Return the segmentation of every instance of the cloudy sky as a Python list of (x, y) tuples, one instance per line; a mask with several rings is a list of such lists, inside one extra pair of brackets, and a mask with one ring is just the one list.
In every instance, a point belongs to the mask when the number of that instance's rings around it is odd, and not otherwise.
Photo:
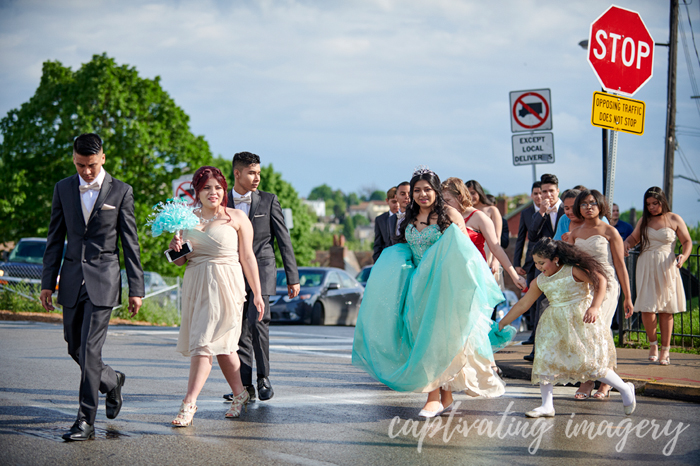
[[(44, 1), (0, 0), (0, 116), (28, 100), (39, 86), (42, 62), (55, 59), (74, 69), (104, 51), (120, 64), (134, 65), (143, 77), (161, 76), (163, 87), (191, 117), (191, 130), (206, 137), (215, 155), (230, 158), (236, 151), (253, 151), (272, 164), (303, 196), (321, 182), (348, 192), (368, 187), (387, 188), (409, 177), (415, 165), (427, 164), (443, 178), (450, 176), (479, 180), (491, 193), (517, 194), (528, 191), (532, 180), (531, 166), (515, 167), (512, 162), (509, 91), (551, 88), (556, 164), (537, 166), (537, 173), (557, 173), (562, 189), (578, 184), (601, 189), (601, 130), (590, 125), (592, 93), (601, 87), (578, 43), (588, 37), (590, 23), (610, 6), (610, 0), (530, 0), (490, 2), (465, 0), (247, 1)], [(662, 186), (668, 48), (657, 47), (652, 79), (634, 96), (648, 104), (644, 136), (620, 133), (615, 199), (622, 208), (641, 207), (644, 189), (654, 185)], [(681, 153), (676, 153), (675, 174), (697, 179), (700, 174), (700, 100), (691, 100), (692, 91), (683, 44), (679, 38), (677, 120)], [(656, 42), (668, 42), (668, 2), (659, 0), (616, 0), (616, 5), (639, 11)], [(700, 185), (676, 178), (673, 209), (693, 225), (700, 221)], [(690, 63), (698, 80), (700, 71), (687, 17), (700, 43), (700, 1), (695, 0), (686, 9), (681, 0), (681, 19), (688, 41)]]

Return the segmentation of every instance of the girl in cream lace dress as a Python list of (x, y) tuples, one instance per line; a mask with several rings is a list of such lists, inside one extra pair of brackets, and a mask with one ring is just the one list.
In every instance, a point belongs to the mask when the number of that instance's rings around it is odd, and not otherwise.
[(200, 216), (200, 227), (186, 231), (183, 239), (176, 235), (169, 245), (172, 250), (179, 251), (184, 241), (191, 241), (193, 252), (173, 262), (177, 265), (187, 265), (183, 280), (182, 303), (182, 318), (176, 350), (190, 359), (190, 372), (187, 391), (178, 415), (172, 422), (173, 427), (184, 427), (190, 425), (197, 409), (196, 401), (212, 368), (213, 357), (216, 356), (219, 365), (235, 396), (225, 417), (230, 418), (238, 417), (249, 399), (240, 379), (240, 362), (237, 355), (238, 343), (241, 331), (243, 305), (246, 297), (244, 274), (255, 296), (254, 300), (261, 319), (264, 311), (264, 303), (262, 299), (257, 264), (252, 248), (253, 231), (252, 226), (246, 215), (239, 210), (226, 208), (226, 181), (218, 168), (205, 166), (195, 172), (192, 183), (196, 197), (202, 207), (194, 212)]
[[(601, 317), (605, 325), (609, 329), (615, 315), (621, 288), (625, 297), (624, 301), (625, 317), (630, 317), (633, 310), (628, 272), (624, 260), (624, 250), (623, 241), (618, 231), (612, 226), (603, 222), (602, 218), (609, 212), (605, 198), (599, 191), (584, 189), (577, 195), (572, 208), (574, 214), (582, 222), (581, 226), (572, 230), (568, 237), (568, 242), (594, 257), (604, 268), (607, 281), (607, 286), (604, 299), (601, 305)], [(589, 397), (594, 385), (594, 380), (582, 384), (574, 397), (579, 400), (585, 399)], [(599, 399), (608, 398), (611, 387), (603, 383), (592, 397)]]
[[(680, 275), (680, 269), (691, 253), (692, 241), (685, 223), (680, 216), (670, 211), (664, 192), (659, 187), (652, 187), (645, 192), (643, 216), (636, 226), (633, 232), (624, 242), (626, 251), (640, 243), (640, 254), (637, 262), (636, 277), (637, 294), (634, 311), (642, 313), (642, 319), (650, 345), (649, 361), (658, 361), (662, 365), (670, 365), (670, 345), (673, 328), (673, 317), (675, 313), (684, 312), (686, 308), (686, 299)], [(660, 326), (662, 348), (660, 356), (658, 352), (657, 329), (657, 319)], [(682, 253), (676, 257), (674, 251), (677, 237), (682, 247)]]
[[(616, 355), (611, 333), (600, 313), (607, 281), (604, 269), (593, 257), (568, 244), (543, 237), (533, 248), (533, 258), (535, 265), (542, 273), (532, 282), (528, 292), (498, 324), (502, 328), (524, 313), (544, 291), (550, 304), (541, 317), (536, 332), (535, 343), (538, 349), (535, 355), (532, 372), (532, 382), (540, 384), (542, 403), (540, 407), (526, 413), (527, 417), (552, 417), (556, 414), (553, 405), (553, 384), (573, 383), (596, 379), (612, 386), (621, 392), (625, 414), (631, 414), (636, 406), (634, 387), (631, 383), (625, 384), (614, 371)], [(591, 286), (594, 292), (591, 296)]]

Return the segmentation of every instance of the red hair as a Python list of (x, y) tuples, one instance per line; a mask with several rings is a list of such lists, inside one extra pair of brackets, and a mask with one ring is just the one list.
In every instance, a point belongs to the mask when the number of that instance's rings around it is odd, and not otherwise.
[[(199, 204), (200, 203), (199, 198), (200, 193), (209, 179), (213, 178), (222, 186), (224, 193), (221, 204), (226, 210), (227, 204), (227, 194), (228, 188), (226, 180), (223, 174), (218, 168), (210, 166), (202, 166), (194, 173), (191, 184), (195, 191), (195, 198)], [(230, 216), (228, 215), (230, 221)]]

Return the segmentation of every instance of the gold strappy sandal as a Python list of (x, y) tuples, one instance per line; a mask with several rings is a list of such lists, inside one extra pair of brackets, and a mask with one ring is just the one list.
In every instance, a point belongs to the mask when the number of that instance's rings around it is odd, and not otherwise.
[(193, 403), (187, 403), (183, 401), (179, 411), (175, 419), (171, 423), (173, 427), (185, 427), (193, 424), (193, 417), (197, 410), (197, 406)]

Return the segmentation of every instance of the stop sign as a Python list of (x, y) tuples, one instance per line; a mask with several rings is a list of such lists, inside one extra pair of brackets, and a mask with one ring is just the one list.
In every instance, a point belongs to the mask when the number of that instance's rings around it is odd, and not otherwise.
[(654, 42), (640, 15), (636, 12), (615, 6), (612, 6), (599, 17), (590, 25), (588, 59), (603, 88), (609, 91), (632, 96), (652, 77), (653, 69)]

